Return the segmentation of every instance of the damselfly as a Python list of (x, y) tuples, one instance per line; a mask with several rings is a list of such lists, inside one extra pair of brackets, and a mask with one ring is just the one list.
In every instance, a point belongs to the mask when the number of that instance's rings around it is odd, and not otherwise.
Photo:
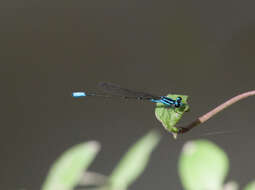
[(72, 95), (74, 98), (78, 98), (90, 96), (104, 97), (106, 98), (119, 97), (127, 99), (133, 99), (149, 101), (156, 103), (161, 103), (165, 105), (166, 106), (177, 108), (181, 106), (182, 106), (182, 98), (178, 97), (175, 99), (170, 98), (166, 96), (158, 96), (147, 93), (132, 90), (120, 87), (121, 86), (111, 83), (106, 82), (102, 82), (98, 84), (100, 85), (99, 86), (106, 94), (89, 93), (81, 91), (79, 92), (73, 92)]

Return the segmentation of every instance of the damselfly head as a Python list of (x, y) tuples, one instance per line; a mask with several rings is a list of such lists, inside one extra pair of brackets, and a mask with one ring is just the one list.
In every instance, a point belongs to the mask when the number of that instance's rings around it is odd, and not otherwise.
[(183, 104), (181, 103), (182, 99), (181, 97), (177, 97), (175, 103), (174, 104), (177, 109), (179, 107)]
[(177, 97), (176, 100), (178, 103), (181, 103), (182, 99), (181, 97)]

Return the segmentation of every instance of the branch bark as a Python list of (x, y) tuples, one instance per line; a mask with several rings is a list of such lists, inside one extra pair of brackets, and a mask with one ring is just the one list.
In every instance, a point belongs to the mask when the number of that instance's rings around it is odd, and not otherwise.
[(255, 95), (255, 90), (251, 90), (253, 91), (249, 91), (236, 96), (228, 100), (215, 108), (207, 113), (201, 116), (195, 120), (193, 121), (189, 124), (183, 127), (178, 127), (178, 134), (180, 134), (185, 133), (189, 131), (200, 124), (204, 123), (205, 122), (211, 118), (218, 113), (222, 111), (228, 107), (239, 101), (248, 97), (251, 96)]

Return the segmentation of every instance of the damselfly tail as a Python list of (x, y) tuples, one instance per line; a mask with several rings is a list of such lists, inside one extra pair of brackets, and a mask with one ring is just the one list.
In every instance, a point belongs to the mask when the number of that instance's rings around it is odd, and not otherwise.
[(102, 94), (88, 93), (80, 91), (81, 92), (73, 92), (72, 95), (74, 98), (80, 98), (90, 96), (102, 97), (107, 98), (112, 98), (115, 96), (110, 96), (106, 94)]
[(87, 96), (85, 92), (73, 92), (72, 95), (74, 98), (78, 98)]

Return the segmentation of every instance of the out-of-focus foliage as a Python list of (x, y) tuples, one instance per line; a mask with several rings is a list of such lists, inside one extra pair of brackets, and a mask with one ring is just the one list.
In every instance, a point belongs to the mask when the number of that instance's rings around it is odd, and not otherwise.
[(159, 132), (152, 131), (143, 137), (134, 144), (128, 151), (117, 166), (113, 171), (110, 177), (110, 189), (125, 189), (137, 179), (144, 170), (146, 167), (150, 158), (151, 153), (159, 142), (161, 136), (157, 133)]
[(219, 190), (221, 189), (229, 167), (228, 160), (227, 156), (224, 151), (217, 146), (211, 142), (206, 140), (195, 140), (197, 141), (192, 141), (185, 144), (182, 151), (179, 162), (179, 174), (183, 185), (186, 190)]
[(251, 182), (243, 189), (246, 190), (255, 190), (255, 180)]
[(65, 152), (54, 162), (42, 187), (42, 190), (72, 190), (79, 182), (84, 172), (88, 167), (94, 159), (100, 149), (100, 146), (98, 142), (94, 141), (90, 141), (90, 142), (83, 143), (75, 146), (69, 149)]

